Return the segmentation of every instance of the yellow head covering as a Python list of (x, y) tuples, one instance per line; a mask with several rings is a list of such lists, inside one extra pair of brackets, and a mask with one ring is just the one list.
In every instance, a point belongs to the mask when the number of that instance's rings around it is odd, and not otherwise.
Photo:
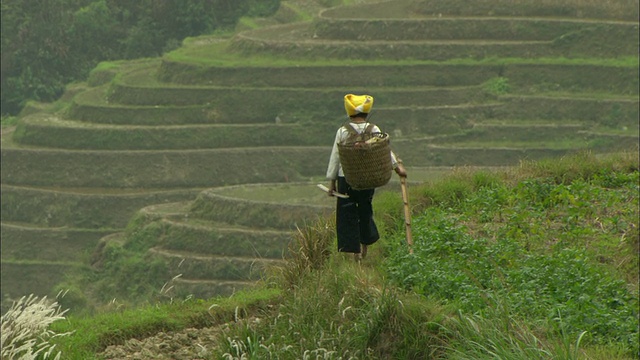
[(347, 94), (344, 98), (345, 110), (350, 117), (359, 113), (369, 113), (373, 105), (374, 100), (372, 96), (368, 95), (361, 95)]

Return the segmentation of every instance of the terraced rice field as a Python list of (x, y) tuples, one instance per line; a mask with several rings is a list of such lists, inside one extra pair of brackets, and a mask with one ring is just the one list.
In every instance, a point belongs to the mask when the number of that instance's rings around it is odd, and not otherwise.
[[(392, 136), (392, 146), (408, 167), (411, 181), (419, 182), (458, 166), (492, 167), (514, 165), (522, 160), (553, 157), (587, 149), (599, 153), (638, 145), (638, 4), (576, 1), (553, 2), (490, 0), (467, 2), (438, 0), (396, 0), (327, 9), (311, 0), (313, 21), (287, 23), (239, 32), (229, 39), (206, 36), (187, 40), (181, 48), (158, 59), (119, 62), (115, 68), (94, 72), (84, 85), (74, 88), (70, 106), (64, 111), (27, 111), (13, 132), (2, 133), (2, 301), (28, 294), (52, 295), (56, 285), (79, 268), (100, 272), (100, 251), (106, 242), (125, 244), (132, 229), (124, 230), (134, 217), (143, 216), (162, 227), (163, 235), (146, 250), (149, 257), (165, 262), (181, 293), (202, 296), (228, 293), (253, 283), (265, 266), (281, 260), (295, 225), (332, 212), (333, 203), (313, 186), (323, 177), (336, 128), (345, 121), (341, 97), (347, 93), (367, 93), (376, 97), (372, 120)], [(285, 1), (276, 18), (290, 18), (296, 1)]]

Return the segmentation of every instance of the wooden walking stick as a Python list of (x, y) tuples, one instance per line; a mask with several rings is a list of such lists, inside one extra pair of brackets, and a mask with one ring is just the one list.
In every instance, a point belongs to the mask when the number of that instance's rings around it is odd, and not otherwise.
[(409, 253), (413, 255), (413, 247), (412, 249), (413, 244), (411, 232), (411, 214), (409, 206), (407, 189), (406, 186), (406, 177), (402, 176), (400, 178), (401, 185), (402, 195), (404, 206), (405, 221), (406, 237), (409, 249)]

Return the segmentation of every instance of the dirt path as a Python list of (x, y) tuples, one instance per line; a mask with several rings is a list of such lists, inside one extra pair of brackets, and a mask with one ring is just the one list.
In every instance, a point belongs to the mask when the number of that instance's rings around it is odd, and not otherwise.
[(228, 326), (226, 324), (219, 327), (204, 328), (200, 329), (190, 328), (176, 332), (163, 332), (159, 333), (154, 336), (142, 339), (130, 339), (126, 341), (124, 345), (112, 346), (107, 347), (104, 352), (98, 354), (98, 357), (111, 360), (142, 360), (151, 359), (194, 360), (211, 358), (213, 351), (217, 346), (217, 342), (218, 336), (222, 329)]

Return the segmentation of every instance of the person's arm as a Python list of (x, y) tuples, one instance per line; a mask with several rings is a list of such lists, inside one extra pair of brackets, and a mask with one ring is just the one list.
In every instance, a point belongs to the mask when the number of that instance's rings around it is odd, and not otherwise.
[(336, 190), (336, 183), (339, 172), (340, 164), (338, 144), (341, 140), (341, 133), (340, 128), (336, 134), (335, 140), (333, 146), (327, 170), (326, 178), (329, 180), (329, 190), (328, 195), (333, 197), (333, 194)]
[(406, 170), (401, 162), (399, 162), (394, 170), (400, 177), (404, 177), (405, 178), (407, 177), (407, 173)]
[(336, 186), (337, 179), (331, 179), (330, 182), (328, 194), (329, 196), (333, 196), (333, 194), (337, 191)]
[(391, 155), (392, 163), (394, 171), (401, 177), (407, 177), (407, 173), (405, 168), (404, 167), (402, 160), (395, 155), (392, 150)]

